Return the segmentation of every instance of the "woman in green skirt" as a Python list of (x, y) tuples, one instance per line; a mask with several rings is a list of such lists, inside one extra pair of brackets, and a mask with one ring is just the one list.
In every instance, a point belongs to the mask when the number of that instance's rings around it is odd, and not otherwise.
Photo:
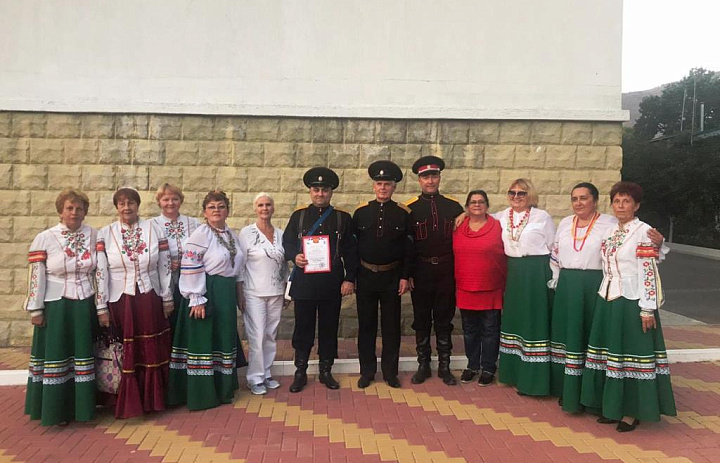
[[(582, 412), (584, 407), (580, 404), (580, 395), (587, 342), (593, 317), (598, 288), (602, 280), (601, 244), (611, 228), (618, 223), (615, 217), (597, 212), (599, 192), (592, 183), (580, 183), (571, 190), (571, 202), (574, 214), (563, 219), (558, 227), (550, 260), (553, 277), (548, 283), (548, 287), (555, 290), (551, 324), (551, 395), (559, 397), (564, 411), (575, 413)], [(654, 230), (653, 243), (658, 247), (662, 242), (663, 236)]]
[(515, 386), (519, 395), (541, 396), (549, 394), (550, 372), (550, 337), (551, 293), (546, 284), (551, 277), (549, 257), (555, 234), (555, 227), (551, 217), (546, 211), (537, 208), (538, 194), (528, 179), (516, 179), (507, 191), (510, 207), (493, 216), (501, 222), (504, 250), (508, 258), (508, 273), (504, 299), (501, 327), (499, 382)]
[(230, 403), (239, 386), (236, 371), (236, 359), (238, 354), (237, 327), (238, 293), (242, 294), (242, 283), (241, 278), (245, 257), (239, 249), (238, 236), (226, 225), (229, 209), (229, 200), (223, 191), (210, 191), (203, 200), (203, 213), (206, 223), (198, 227), (188, 240), (182, 260), (179, 287), (184, 300), (181, 304), (176, 324), (171, 355), (168, 404), (186, 403), (190, 410), (201, 410), (215, 407), (223, 403)]
[(619, 182), (612, 187), (610, 194), (612, 208), (618, 222), (603, 240), (601, 245), (603, 274), (588, 343), (587, 356), (582, 379), (581, 403), (586, 406), (601, 409), (602, 416), (598, 421), (602, 423), (617, 423), (618, 432), (633, 431), (640, 421), (660, 421), (660, 414), (677, 415), (670, 379), (668, 361), (658, 313), (664, 299), (656, 263), (659, 253), (649, 237), (650, 226), (635, 217), (642, 198), (642, 188), (633, 182)]
[(87, 194), (69, 187), (61, 192), (56, 201), (60, 223), (36, 236), (29, 250), (29, 284), (25, 309), (30, 311), (34, 331), (25, 408), (25, 412), (32, 419), (40, 419), (43, 426), (67, 424), (70, 420), (85, 421), (93, 420), (95, 413), (95, 370), (93, 350), (93, 334), (99, 321), (104, 327), (109, 325), (108, 310), (95, 310), (93, 277), (97, 261), (95, 252), (96, 230), (82, 223), (90, 205)]

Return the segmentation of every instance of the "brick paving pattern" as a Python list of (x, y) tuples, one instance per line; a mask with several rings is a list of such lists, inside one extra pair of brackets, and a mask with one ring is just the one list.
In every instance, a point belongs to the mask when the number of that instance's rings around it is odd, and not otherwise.
[(306, 390), (299, 394), (288, 393), (289, 377), (281, 378), (283, 387), (264, 396), (253, 396), (244, 388), (236, 394), (235, 403), (203, 412), (190, 412), (182, 408), (147, 416), (143, 419), (116, 420), (106, 410), (92, 423), (45, 428), (23, 415), (24, 386), (0, 387), (0, 407), (6, 416), (0, 425), (0, 462), (174, 462), (325, 462), (334, 463), (395, 461), (405, 463), (434, 462), (594, 462), (657, 463), (680, 462), (708, 463), (720, 461), (720, 362), (672, 364), (672, 377), (679, 413), (678, 417), (666, 417), (659, 423), (642, 423), (634, 433), (618, 434), (611, 425), (599, 425), (591, 415), (569, 415), (560, 410), (554, 398), (538, 399), (517, 396), (512, 388), (498, 385), (482, 388), (473, 383), (448, 388), (436, 376), (419, 386), (410, 385), (410, 373), (401, 373), (402, 389), (391, 389), (380, 381), (363, 390), (356, 388), (357, 375), (338, 375), (342, 388), (331, 392), (312, 378)]

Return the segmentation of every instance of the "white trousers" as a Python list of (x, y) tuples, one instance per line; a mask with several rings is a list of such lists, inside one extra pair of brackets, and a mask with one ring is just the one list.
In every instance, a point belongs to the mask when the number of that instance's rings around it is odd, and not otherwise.
[(272, 296), (256, 296), (245, 294), (244, 326), (249, 346), (248, 366), (246, 373), (246, 378), (249, 384), (261, 383), (267, 378), (271, 377), (271, 367), (277, 353), (276, 336), (284, 301), (284, 295)]

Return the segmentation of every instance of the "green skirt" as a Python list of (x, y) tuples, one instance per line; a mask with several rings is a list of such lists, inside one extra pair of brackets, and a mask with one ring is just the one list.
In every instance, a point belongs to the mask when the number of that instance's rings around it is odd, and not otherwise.
[(167, 403), (173, 405), (186, 403), (190, 410), (200, 410), (212, 408), (224, 403), (231, 403), (235, 392), (239, 386), (236, 371), (237, 342), (236, 285), (234, 278), (214, 275), (206, 275), (206, 315), (204, 319), (190, 318), (189, 300), (183, 300), (178, 313), (171, 353)]
[(592, 328), (589, 339), (586, 363), (582, 378), (581, 403), (586, 406), (600, 408), (603, 416), (612, 419), (620, 419), (625, 415), (645, 421), (659, 421), (661, 414), (673, 416), (677, 414), (671, 384), (668, 360), (658, 313), (654, 313), (658, 327), (643, 334), (637, 301), (620, 298), (609, 302), (598, 296)]
[(598, 290), (603, 277), (602, 270), (561, 269), (553, 303), (551, 326), (551, 395), (563, 398), (563, 410), (572, 413), (584, 411), (580, 401), (580, 394), (582, 383), (582, 377), (589, 334), (591, 329)]
[(519, 392), (529, 395), (540, 396), (549, 394), (550, 374), (550, 321), (552, 302), (552, 291), (547, 288), (547, 281), (552, 278), (548, 255), (508, 259), (508, 273), (504, 301), (501, 327), (499, 381), (506, 384), (516, 386)]
[(93, 339), (98, 323), (93, 297), (83, 300), (71, 300), (63, 298), (57, 301), (46, 302), (44, 311), (45, 327), (35, 326), (32, 345), (25, 408), (25, 412), (33, 420), (40, 419), (42, 425), (49, 426), (71, 421), (90, 421), (95, 417), (96, 391)]

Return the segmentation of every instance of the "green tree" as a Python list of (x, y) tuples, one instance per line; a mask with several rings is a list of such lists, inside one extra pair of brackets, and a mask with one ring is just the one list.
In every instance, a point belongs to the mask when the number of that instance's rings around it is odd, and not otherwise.
[[(693, 69), (684, 80), (665, 86), (661, 95), (645, 98), (640, 104), (641, 116), (633, 129), (626, 130), (623, 139), (623, 179), (637, 182), (644, 187), (645, 197), (639, 213), (640, 218), (657, 227), (667, 236), (673, 222), (673, 241), (681, 243), (720, 248), (720, 133), (715, 136), (698, 139), (691, 130), (693, 85), (696, 85), (697, 100), (705, 103), (705, 134), (720, 129), (720, 76), (701, 69)], [(685, 119), (682, 132), (680, 126), (683, 96), (687, 88), (688, 100), (686, 104)], [(699, 126), (699, 103), (696, 107), (696, 133)]]

